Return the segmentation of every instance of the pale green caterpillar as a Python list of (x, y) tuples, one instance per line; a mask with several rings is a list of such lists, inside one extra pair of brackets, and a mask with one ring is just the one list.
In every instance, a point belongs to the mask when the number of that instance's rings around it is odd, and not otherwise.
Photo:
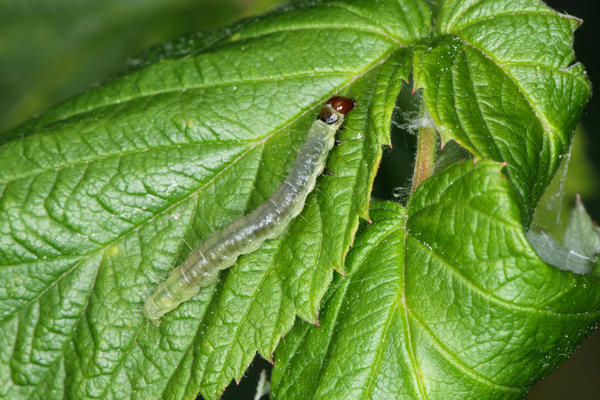
[(192, 251), (184, 262), (170, 273), (167, 279), (160, 283), (153, 293), (146, 301), (144, 307), (144, 314), (154, 325), (159, 325), (161, 317), (195, 295), (202, 288), (214, 282), (217, 278), (219, 271), (231, 267), (236, 261), (238, 256), (256, 251), (265, 240), (275, 238), (282, 233), (290, 221), (301, 212), (308, 194), (313, 190), (318, 176), (323, 172), (328, 154), (335, 142), (335, 134), (342, 125), (345, 115), (354, 108), (354, 100), (341, 97), (332, 97), (322, 109), (316, 121), (311, 125), (305, 142), (283, 183), (276, 189), (272, 196), (253, 211), (228, 225), (208, 238), (196, 249)]

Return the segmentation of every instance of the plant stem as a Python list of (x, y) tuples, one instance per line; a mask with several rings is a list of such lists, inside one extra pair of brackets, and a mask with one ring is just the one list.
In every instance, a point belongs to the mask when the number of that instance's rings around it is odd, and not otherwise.
[[(428, 178), (433, 175), (434, 170), (435, 158), (437, 143), (437, 134), (434, 128), (423, 126), (419, 128), (417, 146), (416, 158), (412, 182), (411, 193), (413, 193), (420, 184)], [(425, 114), (425, 105), (422, 103), (421, 115)]]

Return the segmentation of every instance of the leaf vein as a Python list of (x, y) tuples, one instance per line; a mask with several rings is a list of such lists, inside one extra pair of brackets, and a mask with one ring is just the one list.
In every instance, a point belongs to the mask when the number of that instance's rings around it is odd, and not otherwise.
[(87, 108), (83, 108), (71, 114), (60, 115), (58, 120), (52, 120), (42, 125), (42, 127), (47, 127), (54, 124), (61, 123), (88, 113), (105, 109), (114, 106), (123, 106), (130, 102), (150, 97), (172, 94), (178, 92), (200, 90), (211, 89), (230, 86), (238, 86), (246, 84), (251, 85), (255, 85), (261, 83), (270, 83), (282, 81), (315, 77), (324, 77), (345, 76), (352, 75), (354, 71), (329, 71), (327, 72), (303, 72), (286, 75), (272, 76), (265, 76), (260, 78), (248, 79), (239, 79), (228, 81), (223, 81), (216, 83), (199, 84), (186, 87), (172, 87), (167, 89), (151, 91), (145, 93), (139, 92), (137, 96), (121, 97), (117, 97), (108, 102), (95, 105)]
[[(392, 41), (398, 45), (407, 44), (401, 42), (401, 41), (389, 32), (389, 31), (376, 21), (363, 15), (359, 10), (356, 10), (348, 6), (342, 5), (342, 3), (331, 3), (326, 5), (328, 6), (326, 7), (342, 9), (352, 14), (357, 16), (366, 21), (369, 26), (378, 26), (382, 32), (378, 32), (369, 30), (365, 30), (371, 33), (376, 33)], [(363, 29), (358, 29), (355, 27), (351, 27), (352, 30), (356, 29), (359, 31), (364, 31)]]
[(487, 386), (504, 391), (514, 392), (518, 392), (520, 393), (525, 391), (525, 389), (517, 386), (510, 386), (497, 383), (475, 371), (471, 366), (465, 364), (450, 352), (427, 325), (422, 321), (419, 318), (414, 312), (409, 309), (408, 312), (411, 317), (425, 330), (430, 338), (431, 342), (438, 352), (438, 354), (442, 355), (446, 361), (455, 366), (462, 372)]
[[(210, 184), (219, 176), (223, 174), (251, 151), (254, 147), (250, 147), (249, 149), (242, 153), (230, 164), (225, 167), (209, 180), (199, 187), (195, 189), (189, 194), (179, 199), (151, 217), (121, 234), (116, 236), (116, 237), (105, 244), (100, 248), (81, 255), (82, 259), (78, 262), (44, 290), (37, 296), (26, 303), (23, 307), (25, 307), (33, 301), (37, 301), (45, 292), (49, 290), (67, 275), (73, 271), (78, 267), (86, 260), (96, 253), (105, 251), (110, 246), (138, 230), (143, 226), (182, 204), (184, 202), (197, 193), (205, 188)], [(12, 315), (19, 311), (18, 310), (0, 319), (0, 323), (4, 321)]]
[[(497, 143), (491, 129), (490, 129), (488, 121), (485, 116), (483, 112), (482, 108), (477, 95), (475, 84), (472, 78), (473, 75), (471, 65), (466, 59), (466, 63), (469, 73), (468, 79), (471, 84), (472, 89), (476, 99), (478, 99), (475, 102), (480, 115), (486, 129), (484, 131), (488, 133), (488, 139), (493, 145), (497, 152), (497, 156), (502, 159), (498, 161), (504, 161), (505, 157), (503, 153)], [(462, 118), (459, 117), (460, 122), (466, 132)], [(455, 69), (452, 70), (455, 71)]]
[(456, 266), (448, 261), (442, 256), (429, 247), (422, 241), (414, 235), (410, 235), (414, 240), (417, 243), (432, 254), (437, 259), (443, 264), (446, 265), (451, 272), (468, 286), (475, 293), (481, 297), (504, 308), (514, 311), (515, 310), (536, 314), (547, 314), (562, 318), (588, 318), (600, 315), (600, 311), (595, 311), (575, 312), (571, 313), (554, 311), (554, 310), (540, 308), (516, 303), (503, 299), (485, 291), (465, 276), (461, 274)]
[[(504, 64), (493, 56), (492, 54), (485, 50), (477, 47), (467, 39), (460, 35), (459, 36), (464, 43), (473, 49), (479, 52), (494, 63), (512, 82), (521, 94), (543, 127), (544, 132), (558, 140), (561, 144), (565, 144), (559, 129), (552, 124), (550, 122), (545, 116), (543, 112), (536, 107), (535, 104), (526, 91), (518, 82), (516, 78), (506, 69), (502, 67)], [(552, 152), (556, 152), (555, 148), (554, 141), (550, 140), (548, 142)]]
[(449, 27), (448, 32), (457, 33), (461, 33), (471, 26), (480, 24), (484, 24), (490, 21), (497, 19), (506, 17), (521, 16), (532, 16), (530, 15), (546, 16), (558, 19), (559, 18), (564, 18), (564, 17), (551, 10), (547, 11), (539, 10), (524, 10), (522, 11), (515, 11), (503, 12), (495, 14), (480, 18), (477, 18), (462, 26), (453, 25)]
[(45, 168), (41, 167), (40, 168), (20, 175), (16, 175), (5, 177), (0, 180), (0, 184), (8, 184), (17, 180), (21, 180), (43, 174), (49, 172), (59, 172), (66, 169), (114, 158), (122, 158), (129, 155), (138, 154), (155, 151), (163, 151), (183, 146), (198, 147), (215, 144), (234, 144), (251, 143), (255, 141), (265, 139), (263, 138), (255, 138), (248, 140), (225, 140), (203, 141), (199, 143), (180, 143), (169, 145), (156, 146), (104, 154), (100, 156), (96, 156), (89, 158), (83, 158), (79, 160)]

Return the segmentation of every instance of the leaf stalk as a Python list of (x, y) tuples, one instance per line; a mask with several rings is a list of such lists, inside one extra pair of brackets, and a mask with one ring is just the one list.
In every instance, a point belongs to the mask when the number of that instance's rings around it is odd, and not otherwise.
[[(436, 150), (437, 148), (437, 133), (433, 127), (423, 125), (419, 129), (418, 133), (416, 157), (411, 190), (411, 194), (428, 178), (433, 175), (434, 171)], [(424, 103), (421, 104), (421, 118), (426, 114), (426, 107)]]

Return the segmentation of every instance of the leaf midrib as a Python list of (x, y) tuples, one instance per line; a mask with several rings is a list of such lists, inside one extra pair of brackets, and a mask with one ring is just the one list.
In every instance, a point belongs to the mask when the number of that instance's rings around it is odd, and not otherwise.
[[(397, 226), (398, 224), (394, 223), (390, 230), (382, 231), (377, 239), (374, 243), (369, 243), (370, 249), (361, 253), (360, 257), (352, 261), (352, 264), (361, 266), (374, 250), (386, 239), (394, 233), (401, 229), (401, 226)], [(321, 382), (322, 382), (324, 376), (323, 372), (327, 364), (328, 355), (331, 351), (331, 343), (334, 337), (335, 329), (332, 329), (327, 338), (326, 347), (327, 349), (323, 357), (323, 361), (320, 366), (317, 382), (313, 388), (317, 389), (312, 392), (310, 399), (314, 399)], [(345, 298), (348, 288), (353, 281), (353, 277), (361, 269), (359, 268), (353, 269), (337, 288), (331, 292), (332, 294), (343, 289), (342, 298)], [(331, 321), (336, 321), (343, 307), (338, 307)], [(365, 397), (369, 394), (367, 389), (365, 392)], [(331, 300), (331, 297), (324, 300), (327, 302)], [(305, 333), (308, 334), (309, 330)]]
[(407, 204), (406, 213), (403, 219), (403, 236), (401, 246), (402, 250), (401, 289), (398, 295), (398, 300), (402, 301), (403, 309), (403, 319), (406, 330), (404, 334), (406, 341), (406, 350), (408, 354), (413, 371), (414, 382), (422, 400), (428, 400), (429, 398), (423, 381), (423, 377), (418, 365), (417, 359), (415, 353), (411, 335), (410, 328), (408, 303), (406, 293), (406, 271), (407, 267), (406, 260), (406, 240), (409, 235), (407, 227), (410, 216), (409, 213), (409, 206)]
[[(125, 237), (142, 226), (153, 220), (174, 207), (182, 203), (188, 199), (198, 191), (203, 189), (207, 185), (213, 182), (217, 177), (223, 173), (252, 150), (261, 144), (265, 143), (281, 131), (292, 125), (297, 121), (306, 115), (316, 107), (314, 106), (301, 112), (291, 119), (284, 125), (258, 140), (252, 138), (252, 141), (256, 140), (256, 143), (243, 152), (228, 165), (200, 187), (191, 191), (189, 194), (179, 199), (154, 215), (145, 221), (141, 221), (138, 225), (126, 231), (105, 244), (102, 247), (80, 255), (78, 256), (87, 257), (112, 245), (117, 241)], [(361, 74), (357, 74), (345, 84), (340, 87), (341, 90), (350, 85), (355, 81), (380, 65), (385, 62), (393, 51), (386, 52), (380, 61), (373, 63), (363, 70)], [(149, 149), (135, 150), (132, 153), (137, 153), (149, 151), (156, 149), (156, 146)], [(118, 156), (118, 154), (111, 154), (104, 157), (109, 158)], [(168, 147), (179, 147), (182, 145), (169, 145)], [(82, 161), (81, 164), (86, 164), (92, 161)], [(66, 165), (62, 169), (71, 167), (73, 165)], [(59, 259), (62, 255), (52, 258)], [(47, 171), (54, 171), (53, 167)], [(204, 142), (197, 144), (200, 145), (204, 144)], [(30, 261), (35, 262), (36, 260)]]
[[(138, 225), (116, 237), (112, 240), (100, 248), (91, 251), (82, 255), (83, 259), (77, 263), (37, 296), (26, 303), (23, 307), (25, 307), (38, 299), (45, 293), (54, 286), (67, 274), (67, 275), (75, 269), (86, 259), (95, 253), (104, 250), (119, 240), (138, 230), (147, 223), (152, 221), (171, 209), (183, 203), (212, 182), (219, 176), (237, 163), (242, 158), (252, 150), (256, 148), (259, 144), (265, 143), (271, 138), (306, 115), (316, 107), (316, 105), (297, 114), (295, 118), (290, 119), (287, 123), (266, 136), (242, 153), (230, 164), (226, 166), (200, 187), (192, 191), (187, 195), (179, 199), (154, 215), (145, 221), (143, 221)], [(355, 76), (345, 84), (340, 86), (340, 91), (349, 86), (355, 81), (386, 61), (393, 52), (393, 49), (383, 55), (379, 62), (374, 62), (362, 71), (362, 73)], [(0, 320), (1, 323), (20, 311), (18, 310), (6, 317)]]
[[(30, 300), (24, 305), (0, 321), (2, 323), (18, 313), (25, 307), (37, 300), (53, 287), (59, 283), (62, 279), (73, 271), (87, 259), (96, 253), (104, 250), (123, 238), (136, 231), (146, 224), (163, 215), (171, 209), (180, 205), (211, 183), (220, 175), (230, 168), (234, 166), (237, 162), (260, 144), (264, 143), (288, 126), (294, 123), (316, 107), (314, 106), (300, 113), (286, 124), (265, 137), (240, 155), (230, 164), (199, 188), (192, 191), (187, 195), (167, 207), (139, 225), (120, 235), (101, 248), (91, 252), (62, 275), (38, 295)], [(355, 81), (386, 61), (393, 52), (394, 48), (381, 56), (381, 59), (373, 63), (363, 70), (361, 74), (357, 74), (350, 80), (339, 88), (341, 90), (350, 85)], [(82, 311), (80, 318), (85, 315), (88, 302)], [(115, 373), (114, 369), (110, 374), (111, 380)], [(69, 336), (71, 339), (74, 329)], [(189, 349), (181, 353), (186, 354)], [(101, 269), (99, 265), (97, 273)], [(56, 360), (60, 360), (61, 355)], [(119, 365), (123, 364), (120, 361)]]

